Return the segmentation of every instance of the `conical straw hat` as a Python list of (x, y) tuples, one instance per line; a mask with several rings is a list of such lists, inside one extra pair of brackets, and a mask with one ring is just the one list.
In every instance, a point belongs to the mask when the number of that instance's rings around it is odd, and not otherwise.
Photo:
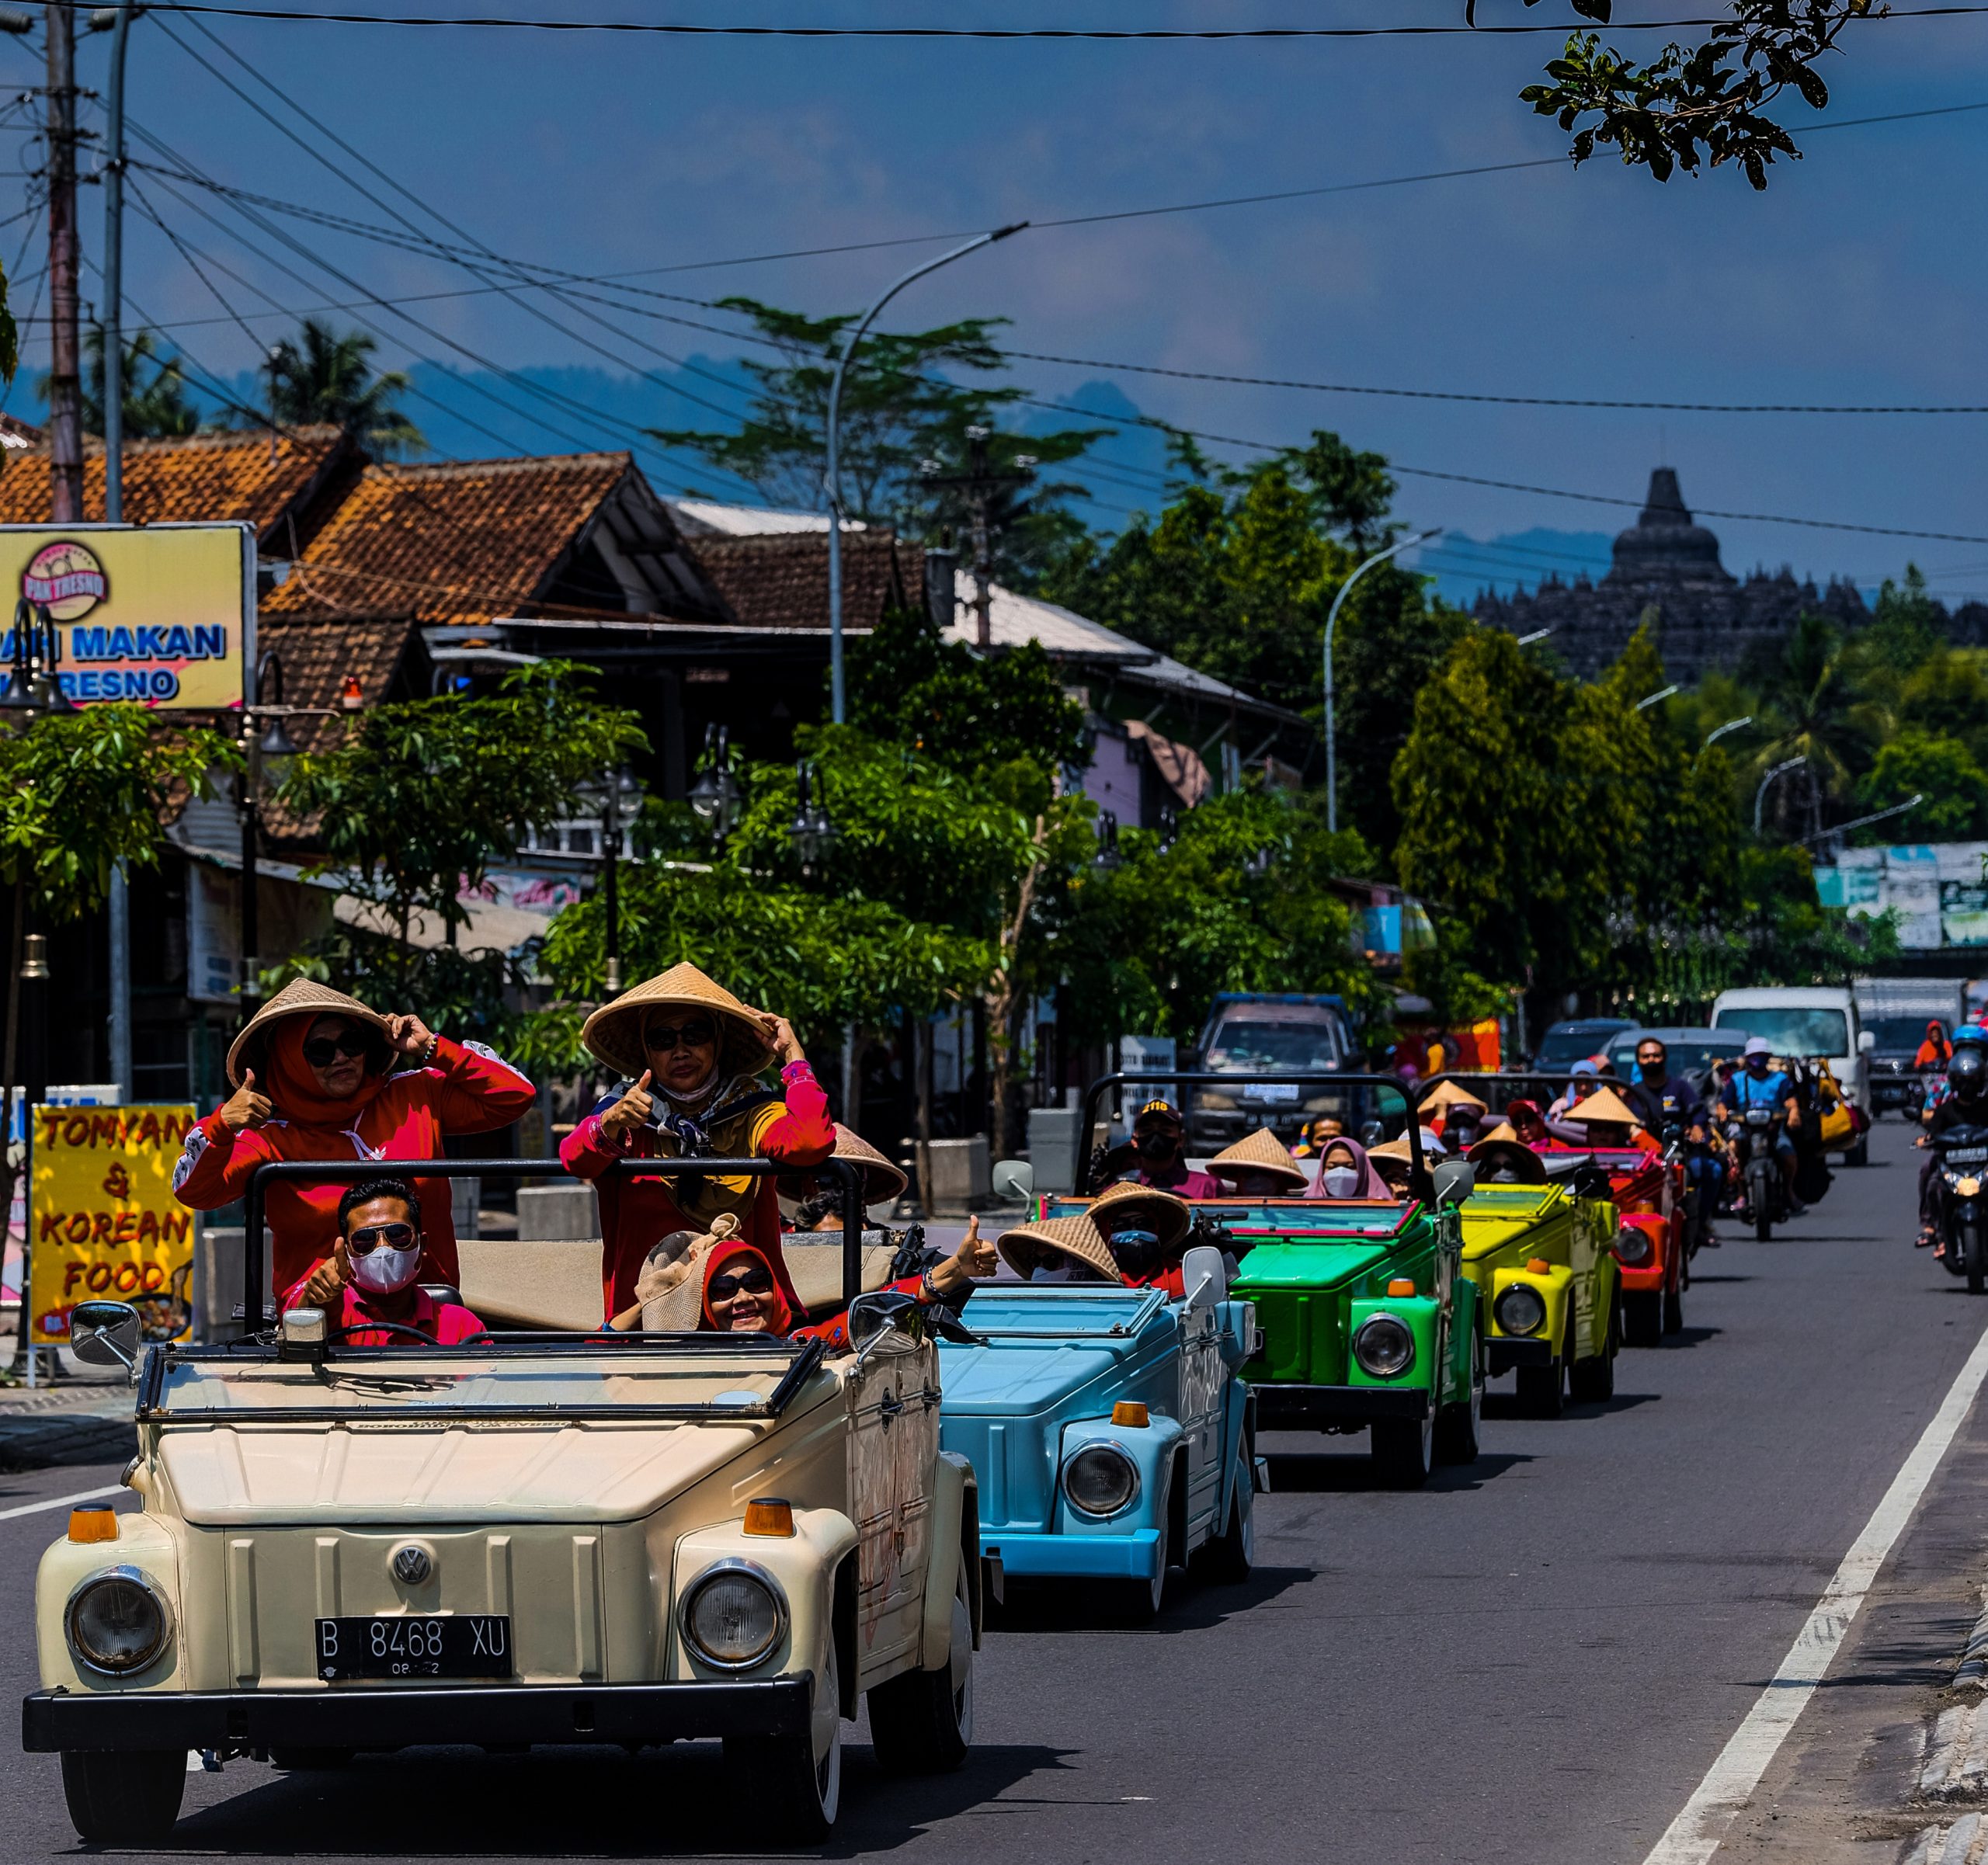
[(1032, 1252), (1017, 1255), (1013, 1246), (1025, 1240), (1051, 1247), (1100, 1270), (1108, 1282), (1125, 1287), (1127, 1280), (1114, 1261), (1101, 1233), (1088, 1214), (1037, 1221), (1013, 1228), (997, 1241), (997, 1250), (1006, 1262), (1026, 1280), (1033, 1269)]
[(1288, 1151), (1269, 1127), (1261, 1127), (1224, 1150), (1209, 1161), (1209, 1169), (1215, 1176), (1229, 1179), (1236, 1175), (1224, 1169), (1225, 1166), (1277, 1174), (1300, 1190), (1309, 1183), (1309, 1176), (1294, 1162)]
[(635, 986), (592, 1013), (582, 1029), (582, 1043), (594, 1055), (626, 1078), (638, 1079), (649, 1066), (641, 1033), (648, 1011), (659, 1006), (700, 1009), (711, 1013), (724, 1036), (720, 1052), (720, 1069), (732, 1075), (758, 1074), (771, 1063), (777, 1051), (760, 1016), (689, 962), (683, 962)]
[(863, 1199), (866, 1206), (894, 1200), (902, 1196), (909, 1186), (909, 1177), (902, 1169), (850, 1127), (839, 1122), (834, 1123), (836, 1139), (833, 1157), (857, 1164), (862, 1169), (864, 1177)]
[(1425, 1112), (1455, 1105), (1466, 1105), (1475, 1107), (1481, 1113), (1488, 1111), (1488, 1103), (1452, 1080), (1439, 1078), (1418, 1104), (1420, 1110)]
[(266, 1026), (282, 1018), (304, 1015), (339, 1014), (387, 1033), (388, 1019), (352, 997), (314, 981), (300, 978), (287, 985), (258, 1010), (231, 1044), (225, 1059), (225, 1071), (231, 1085), (240, 1087), (245, 1051), (266, 1038)]
[(1480, 1183), (1497, 1183), (1488, 1176), (1495, 1171), (1510, 1173), (1513, 1181), (1524, 1185), (1542, 1185), (1548, 1182), (1545, 1162), (1533, 1149), (1511, 1137), (1488, 1137), (1473, 1144), (1467, 1156), (1471, 1165), (1482, 1168), (1486, 1176)]
[(1516, 1130), (1507, 1120), (1500, 1120), (1498, 1123), (1480, 1135), (1476, 1144), (1481, 1145), (1489, 1141), (1515, 1141), (1519, 1138)]
[(1090, 1205), (1089, 1216), (1103, 1233), (1108, 1221), (1138, 1214), (1146, 1216), (1163, 1249), (1170, 1248), (1187, 1234), (1192, 1223), (1192, 1212), (1187, 1203), (1163, 1189), (1123, 1181), (1112, 1186)]
[(1564, 1121), (1575, 1124), (1611, 1123), (1639, 1127), (1644, 1119), (1610, 1088), (1604, 1086), (1569, 1106), (1559, 1117)]

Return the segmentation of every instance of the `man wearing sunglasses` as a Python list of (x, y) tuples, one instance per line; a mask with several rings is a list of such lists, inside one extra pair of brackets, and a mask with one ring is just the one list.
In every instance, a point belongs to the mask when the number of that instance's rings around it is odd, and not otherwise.
[[(325, 1302), (329, 1328), (354, 1330), (344, 1336), (345, 1344), (361, 1346), (418, 1345), (405, 1330), (413, 1329), (442, 1345), (454, 1345), (483, 1331), (483, 1325), (471, 1311), (456, 1303), (436, 1301), (418, 1282), (424, 1259), (420, 1205), (411, 1186), (398, 1178), (380, 1177), (353, 1184), (341, 1195), (337, 1214), (339, 1234), (327, 1270), (336, 1280), (336, 1299)], [(368, 1323), (394, 1324), (370, 1329)]]

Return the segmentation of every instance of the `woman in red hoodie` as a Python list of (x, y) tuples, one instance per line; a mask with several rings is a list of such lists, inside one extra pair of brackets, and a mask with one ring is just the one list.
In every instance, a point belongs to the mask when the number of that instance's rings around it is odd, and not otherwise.
[[(742, 1242), (779, 1264), (780, 1213), (773, 1178), (620, 1173), (610, 1169), (622, 1158), (765, 1158), (794, 1172), (814, 1169), (830, 1158), (836, 1142), (826, 1099), (787, 1020), (752, 1010), (690, 964), (683, 963), (631, 989), (589, 1016), (581, 1033), (586, 1047), (632, 1085), (601, 1101), (561, 1145), (560, 1158), (571, 1172), (595, 1183), (602, 1228), (603, 1320), (622, 1313), (635, 1301), (635, 1281), (652, 1245), (676, 1231), (707, 1232), (721, 1214), (738, 1219)], [(759, 1079), (777, 1061), (781, 1064), (778, 1090)], [(790, 1285), (780, 1293), (794, 1308), (800, 1305)]]
[[(193, 1210), (214, 1210), (242, 1197), (255, 1167), (274, 1160), (384, 1160), (441, 1158), (445, 1135), (490, 1131), (514, 1122), (535, 1099), (533, 1084), (485, 1050), (433, 1033), (414, 1015), (384, 1016), (343, 994), (302, 979), (286, 986), (254, 1016), (229, 1050), (225, 1068), (235, 1095), (190, 1130), (173, 1178), (176, 1196)], [(266, 1185), (264, 1214), (273, 1240), (273, 1288), (281, 1307), (298, 1296), (325, 1302), (343, 1284), (332, 1264), (339, 1203), (347, 1183), (280, 1179)], [(417, 1180), (415, 1193), (429, 1213), (426, 1255), (431, 1278), (454, 1284), (460, 1276), (447, 1181)]]

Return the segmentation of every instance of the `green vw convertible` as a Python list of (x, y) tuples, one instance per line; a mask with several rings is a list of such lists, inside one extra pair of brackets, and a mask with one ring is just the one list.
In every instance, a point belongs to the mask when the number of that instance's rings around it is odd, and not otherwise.
[(1472, 1182), (1469, 1168), (1448, 1162), (1430, 1172), (1400, 1081), (1379, 1075), (1204, 1075), (1177, 1071), (1103, 1077), (1089, 1091), (1085, 1132), (1097, 1137), (1103, 1103), (1122, 1085), (1177, 1092), (1187, 1113), (1204, 1083), (1249, 1108), (1288, 1145), (1317, 1117), (1322, 1096), (1347, 1134), (1405, 1154), (1402, 1190), (1387, 1198), (1233, 1196), (1194, 1203), (1204, 1241), (1220, 1243), (1239, 1259), (1232, 1297), (1253, 1303), (1262, 1340), (1241, 1370), (1253, 1393), (1257, 1429), (1368, 1434), (1376, 1472), (1392, 1486), (1419, 1486), (1437, 1462), (1475, 1460), (1487, 1360), (1479, 1290), (1462, 1271), (1463, 1230), (1458, 1207)]

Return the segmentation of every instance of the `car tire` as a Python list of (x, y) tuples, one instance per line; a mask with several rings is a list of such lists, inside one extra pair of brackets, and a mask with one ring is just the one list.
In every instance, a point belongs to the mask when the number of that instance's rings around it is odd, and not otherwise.
[(355, 1751), (344, 1748), (278, 1748), (270, 1751), (270, 1763), (280, 1770), (287, 1772), (336, 1771), (352, 1766)]
[(831, 1714), (818, 1717), (826, 1730), (825, 1749), (814, 1730), (800, 1735), (775, 1737), (727, 1737), (724, 1745), (726, 1767), (735, 1776), (734, 1791), (765, 1821), (770, 1836), (780, 1844), (818, 1844), (831, 1833), (839, 1809), (842, 1773), (842, 1737), (838, 1662), (831, 1638), (825, 1666), (816, 1681), (815, 1704)]
[(1681, 1332), (1684, 1325), (1684, 1315), (1681, 1287), (1664, 1290), (1662, 1302), (1662, 1332), (1666, 1337)]
[(1521, 1367), (1516, 1370), (1517, 1394), (1521, 1406), (1531, 1416), (1545, 1419), (1561, 1416), (1566, 1405), (1568, 1363), (1565, 1351), (1556, 1353), (1549, 1365), (1544, 1367)]
[(939, 1773), (955, 1770), (963, 1764), (971, 1748), (973, 1724), (974, 1673), (971, 1606), (963, 1573), (956, 1582), (951, 1615), (951, 1638), (947, 1663), (937, 1669), (909, 1671), (869, 1690), (867, 1700), (874, 1754), (881, 1769), (892, 1773)]
[(1486, 1350), (1482, 1335), (1473, 1329), (1469, 1389), (1467, 1398), (1442, 1408), (1436, 1420), (1434, 1451), (1437, 1460), (1447, 1464), (1468, 1464), (1475, 1461), (1479, 1454), (1482, 1403), (1486, 1381)]
[(1376, 1472), (1385, 1487), (1401, 1489), (1417, 1488), (1427, 1481), (1434, 1460), (1434, 1416), (1432, 1410), (1420, 1419), (1385, 1419), (1375, 1420), (1371, 1426), (1371, 1450)]
[(1232, 1498), (1224, 1531), (1204, 1544), (1197, 1565), (1202, 1575), (1211, 1582), (1224, 1585), (1239, 1584), (1248, 1579), (1253, 1568), (1253, 1473), (1246, 1460), (1239, 1461), (1231, 1480)]
[(1868, 1134), (1861, 1137), (1853, 1147), (1847, 1150), (1844, 1155), (1844, 1165), (1848, 1168), (1861, 1168), (1868, 1165)]
[(1114, 1617), (1121, 1624), (1135, 1627), (1149, 1624), (1159, 1617), (1163, 1602), (1166, 1575), (1163, 1566), (1160, 1572), (1150, 1579), (1139, 1578), (1104, 1582)]
[(64, 1795), (73, 1827), (83, 1842), (94, 1844), (148, 1846), (162, 1842), (170, 1836), (180, 1811), (186, 1770), (186, 1751), (181, 1749), (167, 1751), (63, 1751), (60, 1759)]
[(1569, 1370), (1569, 1383), (1572, 1398), (1580, 1402), (1605, 1402), (1613, 1398), (1615, 1389), (1615, 1360), (1620, 1343), (1619, 1308), (1612, 1312), (1600, 1353), (1575, 1363)]
[(1660, 1346), (1663, 1335), (1663, 1297), (1659, 1291), (1639, 1290), (1625, 1291), (1621, 1298), (1623, 1319), (1623, 1338), (1626, 1345), (1639, 1348)]

